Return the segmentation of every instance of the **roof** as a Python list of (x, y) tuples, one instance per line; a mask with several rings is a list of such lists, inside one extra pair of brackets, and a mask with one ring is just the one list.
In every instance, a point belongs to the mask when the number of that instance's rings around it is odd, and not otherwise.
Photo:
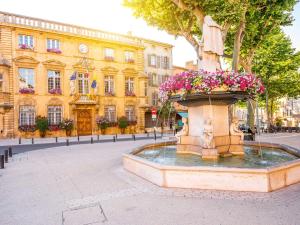
[(92, 28), (84, 27), (76, 25), (59, 22), (32, 17), (21, 15), (5, 12), (0, 11), (0, 23), (12, 24), (16, 26), (29, 27), (32, 29), (36, 29), (45, 30), (51, 32), (56, 32), (68, 34), (84, 36), (84, 37), (93, 38), (112, 41), (116, 42), (120, 42), (134, 45), (143, 46), (143, 42), (147, 42), (167, 47), (173, 47), (172, 45), (165, 43), (147, 39), (142, 38), (130, 35), (126, 35), (117, 33), (104, 31)]

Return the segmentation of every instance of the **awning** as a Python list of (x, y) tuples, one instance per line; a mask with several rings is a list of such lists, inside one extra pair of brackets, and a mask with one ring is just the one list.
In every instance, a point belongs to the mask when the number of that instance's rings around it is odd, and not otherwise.
[(184, 118), (188, 118), (188, 113), (186, 112), (178, 112), (177, 114)]

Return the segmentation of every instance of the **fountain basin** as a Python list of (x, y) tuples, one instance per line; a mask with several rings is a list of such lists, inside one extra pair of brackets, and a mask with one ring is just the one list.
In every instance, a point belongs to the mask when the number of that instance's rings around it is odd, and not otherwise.
[[(285, 145), (272, 144), (268, 143), (247, 142), (244, 144), (250, 148), (265, 148), (266, 153), (272, 153), (273, 150), (275, 155), (280, 154), (276, 163), (265, 163), (263, 159), (258, 166), (242, 166), (240, 164), (229, 166), (223, 163), (227, 159), (216, 161), (210, 161), (208, 162), (202, 161), (200, 156), (189, 154), (185, 161), (189, 162), (184, 165), (177, 163), (168, 163), (151, 160), (151, 158), (143, 157), (143, 151), (147, 151), (168, 146), (174, 145), (174, 142), (167, 142), (148, 145), (138, 148), (129, 154), (123, 154), (123, 160), (124, 168), (133, 173), (159, 186), (166, 187), (205, 189), (241, 191), (266, 192), (273, 191), (295, 183), (300, 182), (300, 151)], [(243, 158), (232, 158), (227, 160), (235, 160), (242, 163)], [(200, 164), (192, 164), (198, 159), (193, 157), (198, 157)], [(287, 160), (280, 160), (283, 156)], [(183, 154), (178, 154), (180, 159)], [(166, 161), (167, 157), (162, 159)], [(170, 154), (170, 151), (165, 152)], [(175, 161), (177, 160), (177, 155)]]

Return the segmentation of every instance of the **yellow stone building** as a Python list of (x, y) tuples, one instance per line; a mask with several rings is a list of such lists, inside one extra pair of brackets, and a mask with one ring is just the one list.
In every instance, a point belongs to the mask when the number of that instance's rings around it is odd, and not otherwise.
[[(105, 116), (111, 123), (116, 122), (118, 117), (125, 116), (132, 122), (136, 121), (136, 125), (127, 129), (127, 133), (144, 131), (145, 117), (145, 110), (147, 106), (147, 85), (148, 79), (144, 72), (144, 47), (141, 40), (135, 37), (100, 31), (77, 26), (17, 15), (8, 13), (0, 12), (0, 115), (0, 136), (5, 137), (32, 135), (32, 132), (22, 132), (35, 124), (36, 115), (46, 116), (53, 130), (48, 132), (48, 136), (64, 135), (63, 131), (55, 131), (57, 124), (64, 118), (74, 119), (74, 126), (73, 135), (80, 135), (95, 134), (99, 132), (96, 123), (97, 116)], [(108, 128), (108, 133), (117, 133), (119, 128)]]

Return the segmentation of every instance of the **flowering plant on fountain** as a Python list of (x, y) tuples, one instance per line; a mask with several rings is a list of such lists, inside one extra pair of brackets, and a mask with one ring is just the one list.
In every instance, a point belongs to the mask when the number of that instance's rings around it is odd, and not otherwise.
[(259, 94), (263, 93), (265, 89), (260, 79), (253, 74), (247, 73), (239, 73), (228, 71), (223, 71), (209, 72), (202, 70), (198, 71), (188, 71), (177, 74), (171, 77), (161, 84), (160, 89), (160, 98), (166, 99), (174, 95), (185, 96), (191, 94), (210, 94), (213, 92), (245, 92), (251, 95)]

